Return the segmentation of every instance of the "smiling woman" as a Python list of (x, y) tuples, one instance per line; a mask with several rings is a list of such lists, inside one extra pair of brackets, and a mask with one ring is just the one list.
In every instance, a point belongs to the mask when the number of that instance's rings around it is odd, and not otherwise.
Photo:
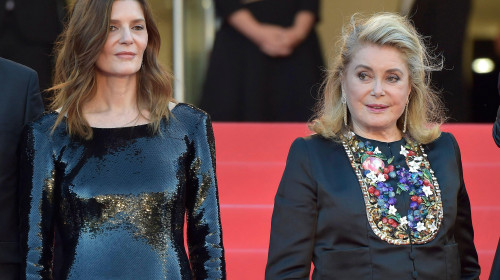
[(411, 87), (408, 67), (403, 56), (395, 47), (387, 46), (380, 46), (368, 43), (361, 46), (354, 56), (351, 63), (347, 67), (342, 83), (343, 94), (351, 115), (353, 131), (359, 135), (369, 138), (385, 141), (394, 141), (401, 138), (401, 134), (396, 124), (396, 120), (402, 115), (409, 98)]
[[(56, 83), (52, 89), (56, 94), (52, 106), (53, 110), (25, 127), (21, 149), (20, 193), (22, 206), (21, 221), (23, 252), (27, 279), (225, 279), (225, 264), (215, 168), (215, 142), (210, 119), (206, 113), (192, 106), (173, 103), (170, 76), (157, 61), (160, 44), (160, 37), (148, 4), (145, 0), (76, 0), (67, 26), (59, 41), (55, 77)], [(186, 236), (189, 253), (184, 247)], [(185, 220), (187, 231), (184, 235)]]
[(463, 179), (459, 149), (455, 137), (439, 130), (443, 117), (439, 100), (429, 86), (429, 71), (440, 67), (433, 65), (418, 34), (406, 18), (391, 13), (381, 13), (365, 19), (353, 16), (340, 41), (340, 48), (334, 64), (328, 74), (316, 119), (309, 125), (316, 135), (297, 139), (291, 146), (285, 170), (276, 195), (272, 221), (266, 279), (306, 279), (310, 274), (311, 263), (315, 263), (312, 279), (478, 279), (480, 271), (474, 242), (469, 200)]

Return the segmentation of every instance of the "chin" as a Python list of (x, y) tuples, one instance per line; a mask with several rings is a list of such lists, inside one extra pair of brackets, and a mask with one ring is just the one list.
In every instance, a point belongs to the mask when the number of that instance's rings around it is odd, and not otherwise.
[(128, 76), (137, 74), (139, 72), (140, 68), (135, 68), (131, 69), (121, 69), (120, 71), (116, 71), (114, 74), (114, 76)]

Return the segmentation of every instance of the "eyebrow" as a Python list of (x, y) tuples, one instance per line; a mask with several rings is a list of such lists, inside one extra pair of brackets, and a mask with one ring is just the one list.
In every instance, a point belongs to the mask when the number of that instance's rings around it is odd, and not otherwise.
[[(374, 70), (370, 67), (366, 65), (360, 64), (358, 65), (353, 69), (357, 70), (359, 68), (363, 68), (367, 69), (371, 71), (372, 71)], [(392, 68), (385, 71), (386, 72), (398, 72), (402, 74), (404, 73), (401, 69), (397, 68)]]
[[(135, 19), (130, 22), (134, 23), (141, 22), (145, 22), (145, 19), (143, 18), (137, 18), (139, 19)], [(110, 23), (119, 23), (122, 21), (115, 19), (110, 19)]]

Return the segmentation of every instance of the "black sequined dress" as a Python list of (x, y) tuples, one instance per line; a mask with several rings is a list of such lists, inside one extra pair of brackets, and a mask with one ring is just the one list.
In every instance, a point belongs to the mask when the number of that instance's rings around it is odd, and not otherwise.
[[(173, 116), (167, 121), (162, 121), (160, 134), (152, 134), (147, 125), (118, 128), (93, 128), (94, 136), (90, 142), (69, 137), (63, 123), (50, 135), (51, 128), (57, 117), (56, 112), (46, 114), (25, 129), (22, 153), (22, 219), (21, 224), (25, 234), (23, 242), (26, 261), (26, 279), (225, 279), (225, 266), (215, 169), (215, 153), (214, 138), (210, 119), (207, 114), (187, 104), (178, 104), (172, 111)], [(184, 230), (185, 217), (187, 221), (187, 241), (189, 254), (185, 251)]]

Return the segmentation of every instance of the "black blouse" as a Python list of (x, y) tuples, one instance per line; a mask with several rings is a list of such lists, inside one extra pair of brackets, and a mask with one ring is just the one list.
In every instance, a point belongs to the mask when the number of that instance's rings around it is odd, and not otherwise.
[[(478, 279), (480, 272), (476, 250), (474, 244), (469, 199), (464, 185), (459, 148), (453, 136), (448, 133), (443, 133), (438, 139), (423, 147), (439, 184), (444, 215), (436, 236), (431, 240), (423, 244), (396, 245), (388, 243), (375, 234), (368, 219), (365, 202), (360, 184), (342, 144), (324, 138), (318, 135), (297, 139), (291, 146), (283, 176), (276, 195), (272, 221), (268, 261), (266, 271), (266, 280), (289, 279), (309, 279), (311, 263), (314, 264), (313, 279), (374, 279)], [(394, 156), (395, 165), (407, 165), (399, 154), (403, 140), (391, 143), (386, 143), (369, 140), (389, 157)], [(408, 210), (407, 197), (397, 197), (403, 203), (395, 205), (402, 214)]]
[[(215, 150), (213, 133), (209, 116), (194, 107), (179, 103), (172, 111), (172, 117), (167, 121), (162, 121), (160, 134), (152, 134), (147, 125), (118, 128), (93, 128), (94, 136), (90, 141), (79, 140), (69, 137), (63, 122), (51, 136), (50, 131), (57, 116), (56, 112), (46, 114), (25, 129), (22, 153), (22, 229), (26, 230), (25, 237), (26, 278), (31, 279), (132, 279), (225, 279), (225, 266), (219, 210), (218, 193), (215, 172)], [(184, 222), (187, 218), (187, 241), (189, 249), (189, 258), (184, 247)]]

